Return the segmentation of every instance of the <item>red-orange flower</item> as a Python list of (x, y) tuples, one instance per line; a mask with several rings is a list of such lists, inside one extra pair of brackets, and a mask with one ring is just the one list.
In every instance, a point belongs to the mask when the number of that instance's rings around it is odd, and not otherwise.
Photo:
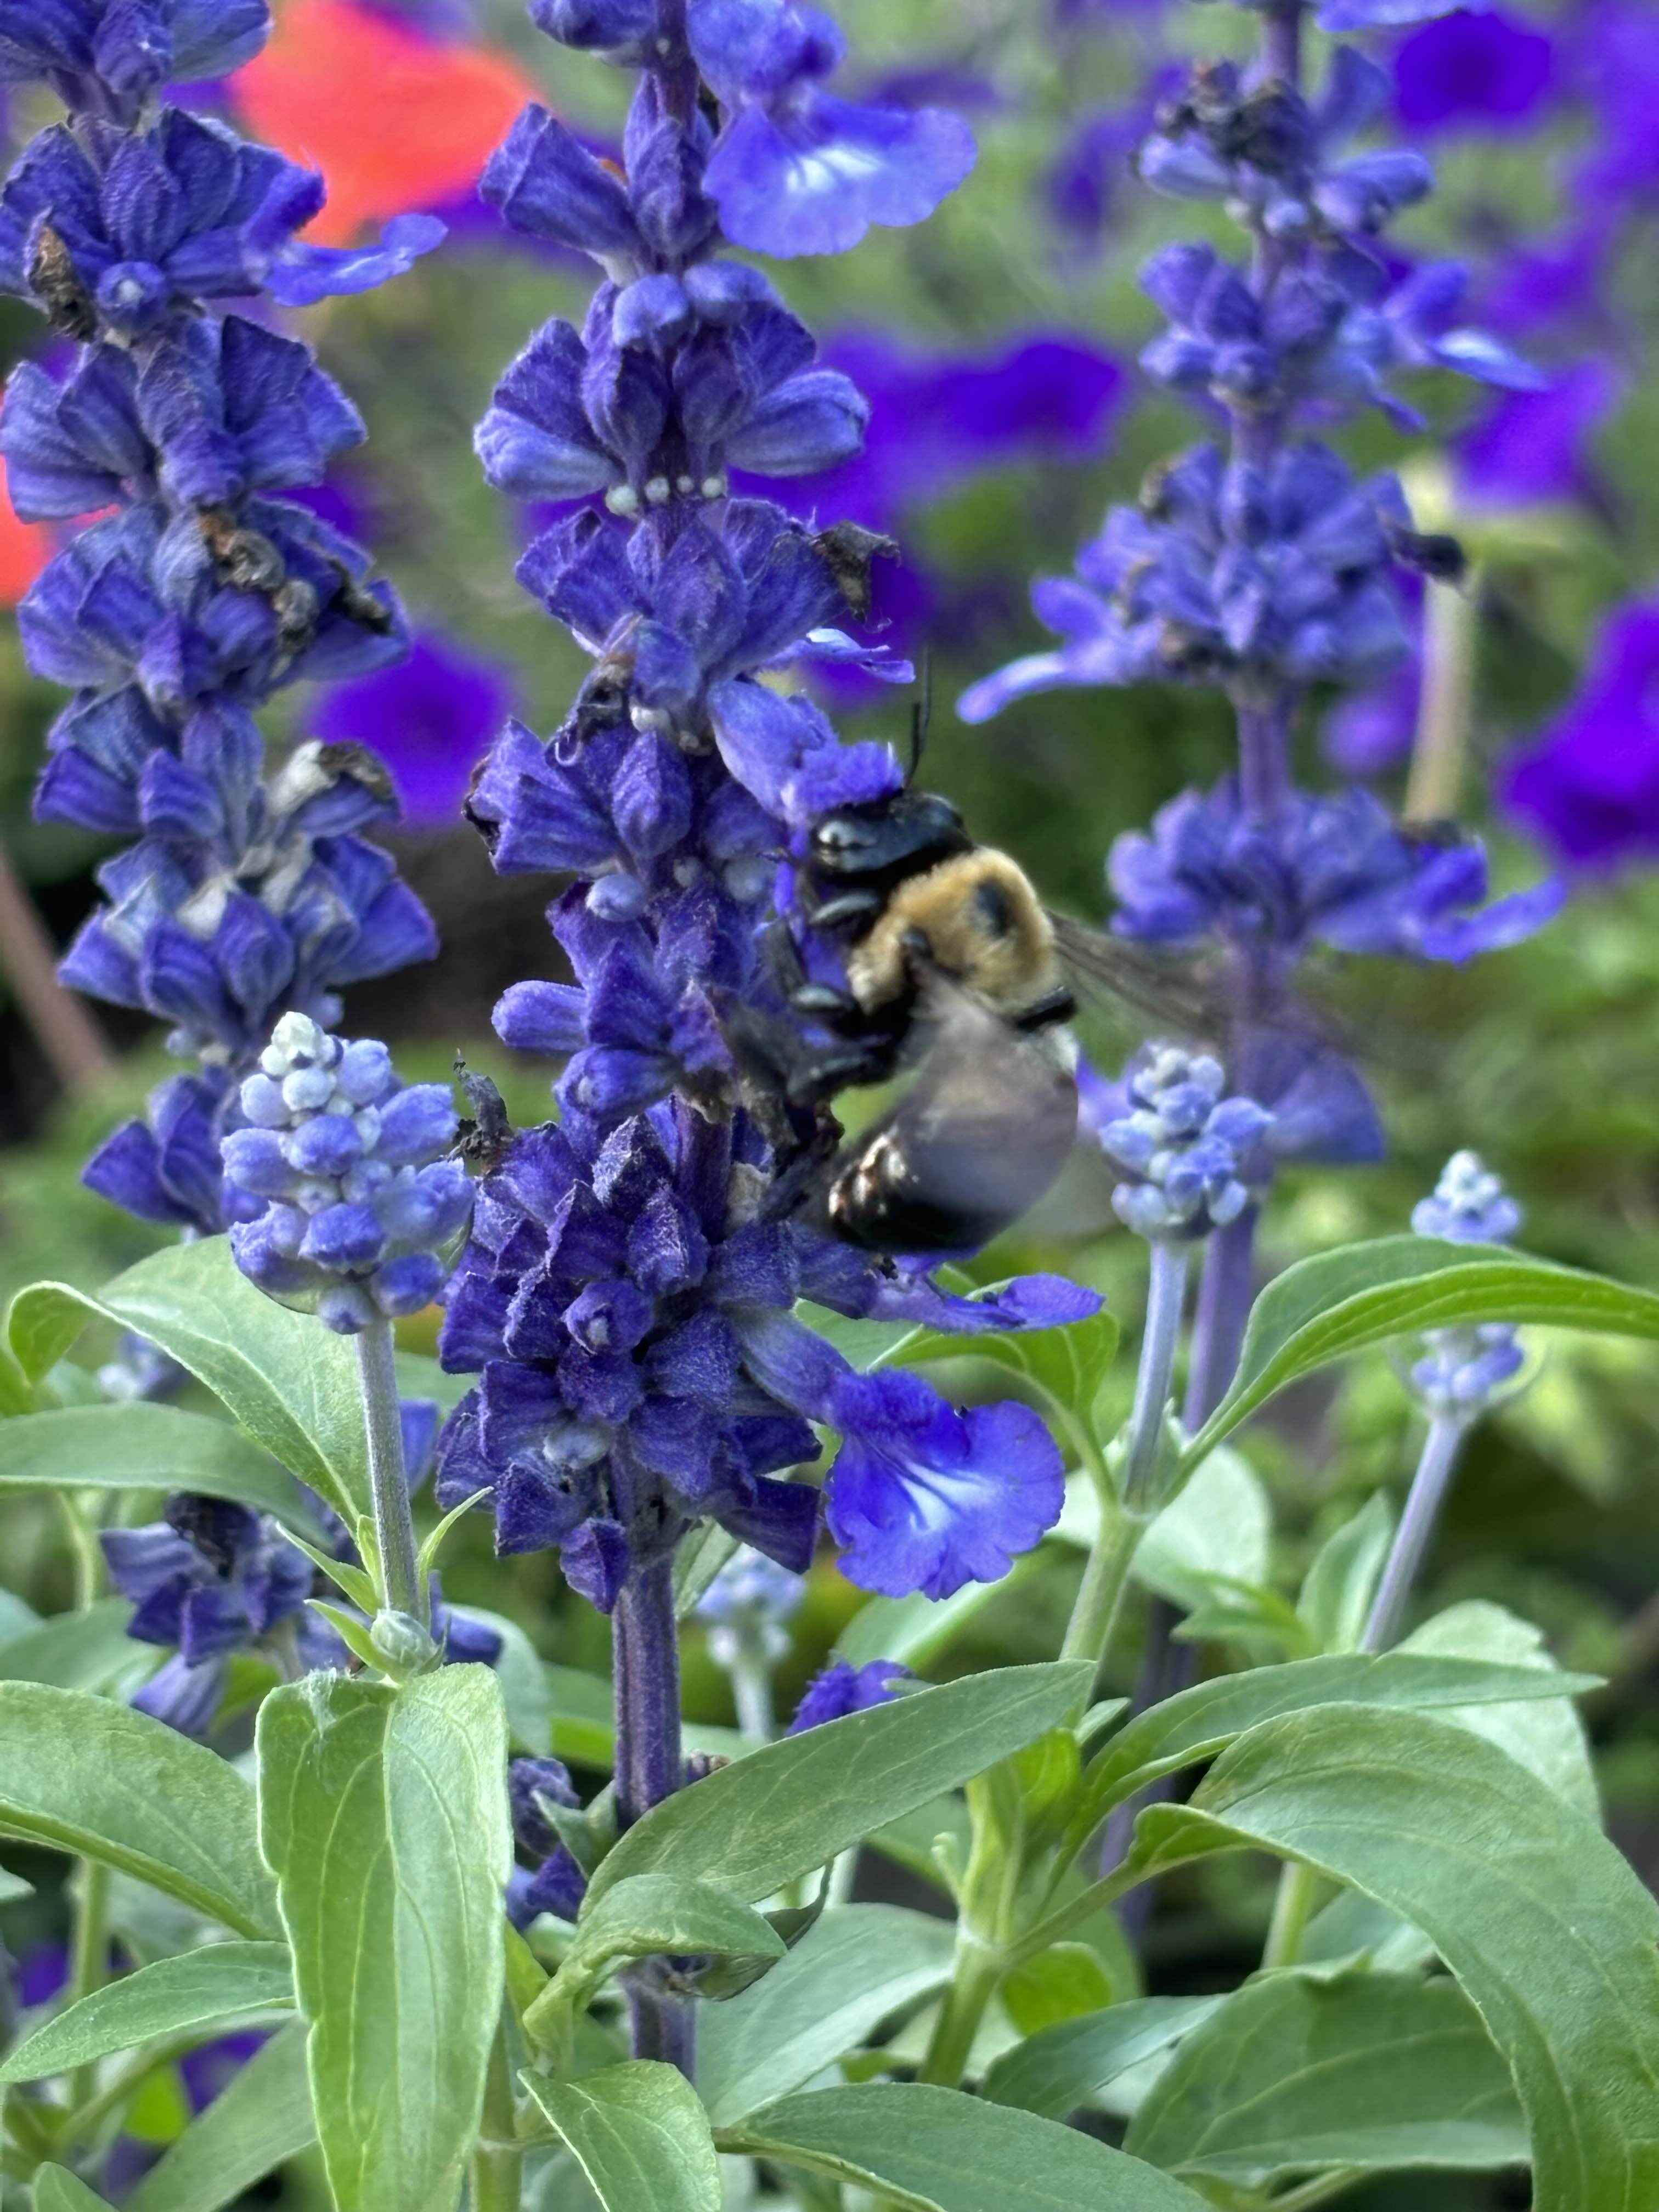
[(435, 41), (348, 0), (291, 0), (280, 10), (270, 42), (234, 80), (242, 115), (252, 133), (288, 156), (322, 173), (328, 186), (328, 205), (307, 234), (315, 243), (341, 243), (354, 238), (364, 223), (432, 206), (468, 190), (534, 88), (507, 57), (477, 46)]
[[(15, 606), (52, 556), (54, 537), (47, 526), (23, 523), (16, 515), (9, 497), (0, 491), (0, 606)], [(3, 485), (3, 463), (0, 463), (0, 485)]]

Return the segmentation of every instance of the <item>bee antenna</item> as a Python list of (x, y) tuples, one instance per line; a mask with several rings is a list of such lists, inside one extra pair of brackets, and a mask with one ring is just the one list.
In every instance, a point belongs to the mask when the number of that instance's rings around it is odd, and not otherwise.
[(914, 785), (919, 772), (931, 726), (933, 705), (933, 687), (931, 647), (924, 647), (920, 653), (919, 695), (913, 704), (911, 728), (911, 755), (908, 781)]

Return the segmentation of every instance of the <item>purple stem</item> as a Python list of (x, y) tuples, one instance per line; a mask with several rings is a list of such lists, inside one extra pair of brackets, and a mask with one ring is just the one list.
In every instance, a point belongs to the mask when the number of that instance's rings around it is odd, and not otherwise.
[(1295, 705), (1295, 694), (1285, 690), (1267, 705), (1235, 702), (1239, 753), (1240, 790), (1246, 809), (1261, 816), (1274, 812), (1288, 793), (1290, 728)]
[(1252, 1298), (1257, 1210), (1252, 1207), (1212, 1236), (1205, 1255), (1198, 1294), (1182, 1421), (1189, 1435), (1196, 1433), (1220, 1402), (1236, 1371)]
[(1283, 3), (1264, 13), (1262, 25), (1262, 61), (1266, 75), (1281, 80), (1297, 89), (1302, 80), (1302, 32), (1305, 10), (1304, 0), (1283, 0)]
[[(672, 1555), (632, 1570), (618, 1598), (612, 1620), (616, 1745), (615, 1774), (618, 1823), (624, 1830), (684, 1784), (678, 1648)], [(658, 1962), (649, 1962), (627, 1978), (635, 2057), (666, 2061), (691, 2078), (695, 2064), (695, 2018), (691, 2000), (669, 1993), (661, 1986)]]

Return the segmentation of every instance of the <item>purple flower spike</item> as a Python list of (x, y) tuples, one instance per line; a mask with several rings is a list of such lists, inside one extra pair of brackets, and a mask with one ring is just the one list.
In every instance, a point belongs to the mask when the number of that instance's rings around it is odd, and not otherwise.
[(270, 31), (266, 0), (0, 0), (0, 83), (47, 82), (70, 109), (126, 125), (137, 121), (145, 105), (167, 82), (190, 82), (228, 75), (258, 52)]
[[(268, 326), (258, 303), (306, 301), (380, 283), (435, 244), (442, 227), (420, 215), (398, 219), (378, 245), (341, 252), (301, 241), (324, 204), (322, 179), (163, 98), (167, 83), (228, 74), (257, 52), (270, 27), (266, 0), (0, 0), (0, 84), (47, 83), (72, 112), (30, 142), (0, 188), (0, 287), (37, 306), (60, 342), (48, 368), (25, 359), (11, 376), (0, 414), (0, 443), (14, 504), (26, 519), (67, 522), (95, 514), (39, 574), (18, 611), (29, 666), (76, 695), (51, 730), (36, 812), (131, 842), (99, 870), (104, 903), (78, 933), (60, 971), (72, 986), (165, 1021), (173, 1048), (202, 1064), (158, 1091), (145, 1117), (117, 1131), (87, 1168), (88, 1184), (145, 1218), (211, 1234), (260, 1211), (249, 1192), (224, 1186), (220, 1145), (235, 1118), (237, 1091), (285, 1008), (330, 1024), (343, 986), (432, 954), (432, 925), (386, 857), (356, 834), (395, 812), (384, 769), (366, 750), (303, 744), (268, 774), (255, 711), (289, 683), (371, 674), (402, 657), (402, 610), (361, 550), (289, 493), (313, 494), (337, 455), (364, 436), (361, 416), (305, 347)], [(400, 1296), (418, 1287), (404, 1266)]]
[(1343, 951), (1401, 955), (1454, 963), (1522, 940), (1559, 909), (1563, 888), (1551, 881), (1487, 905), (1485, 848), (1474, 838), (1448, 843), (1410, 837), (1372, 795), (1357, 789), (1328, 799), (1294, 793), (1270, 817), (1261, 817), (1243, 805), (1237, 786), (1228, 781), (1207, 794), (1188, 793), (1159, 811), (1152, 834), (1126, 833), (1115, 842), (1109, 867), (1119, 933), (1152, 943), (1186, 943), (1213, 932), (1241, 945), (1258, 945), (1292, 955), (1316, 940)]

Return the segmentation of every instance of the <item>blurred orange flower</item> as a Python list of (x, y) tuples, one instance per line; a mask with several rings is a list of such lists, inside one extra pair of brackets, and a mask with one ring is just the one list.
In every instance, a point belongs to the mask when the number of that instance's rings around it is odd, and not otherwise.
[(27, 524), (17, 517), (3, 489), (3, 463), (0, 463), (0, 606), (15, 607), (46, 563), (54, 550), (54, 536), (47, 526)]
[(535, 88), (509, 58), (480, 46), (436, 41), (348, 0), (291, 0), (279, 9), (270, 42), (234, 80), (241, 114), (252, 133), (290, 158), (323, 173), (328, 186), (328, 205), (306, 234), (314, 243), (339, 244), (353, 240), (365, 223), (433, 206), (468, 190)]

